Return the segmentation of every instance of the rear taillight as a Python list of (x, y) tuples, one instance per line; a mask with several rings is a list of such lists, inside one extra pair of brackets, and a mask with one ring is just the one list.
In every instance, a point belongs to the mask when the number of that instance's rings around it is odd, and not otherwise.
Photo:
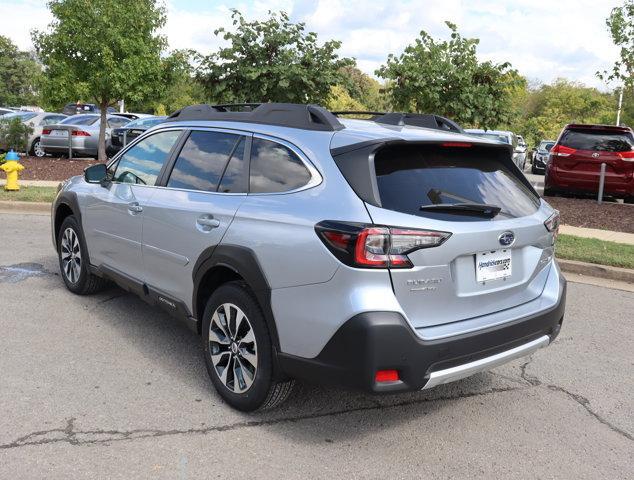
[(447, 147), (464, 148), (468, 148), (472, 147), (472, 143), (462, 142), (445, 142), (440, 145), (443, 147)]
[(87, 137), (91, 136), (88, 132), (81, 130), (73, 130), (72, 132), (72, 136)]
[(316, 225), (315, 229), (319, 237), (333, 254), (346, 265), (363, 268), (412, 268), (412, 264), (407, 256), (411, 252), (424, 248), (434, 247), (440, 245), (450, 237), (452, 233), (428, 230), (408, 229), (392, 227), (375, 226), (329, 221), (324, 221)]
[(634, 162), (634, 150), (632, 151), (618, 152), (617, 154), (622, 160), (630, 162)]
[(556, 239), (558, 235), (558, 230), (560, 222), (560, 216), (559, 211), (555, 210), (553, 214), (544, 222), (544, 225), (549, 232), (553, 233), (553, 244)]
[(573, 148), (568, 147), (561, 145), (556, 145), (551, 149), (550, 154), (553, 156), (557, 156), (566, 157), (576, 152), (577, 151)]
[(50, 129), (43, 129), (42, 132), (43, 135), (48, 135), (50, 134), (52, 130)]

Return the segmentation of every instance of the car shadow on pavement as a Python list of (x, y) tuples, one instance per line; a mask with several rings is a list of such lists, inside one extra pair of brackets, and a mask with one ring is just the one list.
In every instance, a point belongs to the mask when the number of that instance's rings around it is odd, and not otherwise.
[[(449, 385), (443, 385), (428, 391), (377, 396), (339, 388), (325, 387), (298, 382), (290, 399), (275, 410), (248, 414), (241, 414), (232, 410), (239, 420), (261, 426), (286, 436), (290, 433), (302, 442), (324, 442), (323, 434), (314, 428), (313, 422), (299, 422), (299, 420), (332, 420), (345, 414), (357, 414), (366, 428), (383, 428), (389, 423), (407, 421), (412, 416), (428, 415), (442, 409), (451, 407), (452, 403), (460, 399), (493, 394), (527, 387), (520, 379), (513, 379), (490, 373), (483, 373)], [(199, 407), (232, 409), (222, 402), (208, 378), (203, 358), (200, 337), (186, 326), (155, 307), (150, 307), (138, 297), (117, 288), (112, 288), (99, 296), (93, 309), (99, 320), (106, 323), (120, 335), (115, 340), (121, 347), (139, 349), (144, 358), (149, 358), (161, 376), (170, 376), (175, 384), (181, 384), (184, 391), (193, 392), (203, 400)], [(409, 416), (392, 415), (387, 412), (410, 407)], [(342, 430), (338, 434), (343, 440), (349, 434)], [(356, 436), (360, 432), (349, 432), (350, 436)]]

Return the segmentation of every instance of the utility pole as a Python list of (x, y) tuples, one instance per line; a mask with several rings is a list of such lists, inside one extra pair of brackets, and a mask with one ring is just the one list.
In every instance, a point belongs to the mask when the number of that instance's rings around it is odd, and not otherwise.
[(616, 126), (620, 126), (620, 119), (622, 107), (623, 95), (624, 90), (624, 86), (622, 86), (620, 91), (619, 98), (617, 114), (616, 121)]

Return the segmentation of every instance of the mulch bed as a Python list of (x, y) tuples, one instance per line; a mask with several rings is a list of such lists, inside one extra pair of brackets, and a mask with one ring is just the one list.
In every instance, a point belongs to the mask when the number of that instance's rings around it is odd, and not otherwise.
[(634, 233), (634, 205), (623, 204), (610, 202), (604, 202), (600, 205), (593, 199), (586, 199), (555, 197), (546, 197), (546, 201), (555, 208), (560, 211), (562, 224), (579, 227), (592, 228), (630, 233)]
[(61, 181), (73, 176), (82, 174), (84, 169), (99, 162), (94, 159), (76, 159), (70, 160), (62, 158), (46, 157), (42, 158), (32, 157), (21, 157), (20, 162), (25, 168), (20, 174), (20, 178), (26, 180), (40, 180)]

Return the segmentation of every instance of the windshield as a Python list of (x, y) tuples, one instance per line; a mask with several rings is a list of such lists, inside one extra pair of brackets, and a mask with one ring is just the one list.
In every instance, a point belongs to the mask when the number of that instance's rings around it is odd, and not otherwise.
[(551, 150), (555, 143), (553, 142), (542, 142), (539, 146), (539, 150), (541, 150), (550, 151)]
[(37, 113), (31, 112), (12, 112), (1, 116), (2, 120), (9, 120), (15, 118), (19, 118), (23, 122), (27, 121), (33, 118), (37, 115)]
[(162, 122), (166, 117), (151, 117), (149, 118), (142, 118), (132, 121), (126, 125), (126, 128), (149, 128), (157, 124)]
[[(448, 220), (447, 213), (426, 209), (425, 206), (435, 205), (468, 204), (483, 204), (500, 207), (501, 211), (497, 219), (526, 216), (535, 212), (539, 205), (539, 198), (505, 165), (509, 162), (508, 151), (490, 147), (452, 148), (434, 146), (411, 145), (382, 148), (375, 156), (376, 177), (382, 206), (388, 209), (419, 216)], [(456, 219), (456, 214), (450, 218)]]
[(98, 121), (100, 117), (96, 115), (92, 115), (78, 114), (80, 115), (75, 115), (67, 118), (60, 122), (60, 124), (79, 125), (91, 125)]

